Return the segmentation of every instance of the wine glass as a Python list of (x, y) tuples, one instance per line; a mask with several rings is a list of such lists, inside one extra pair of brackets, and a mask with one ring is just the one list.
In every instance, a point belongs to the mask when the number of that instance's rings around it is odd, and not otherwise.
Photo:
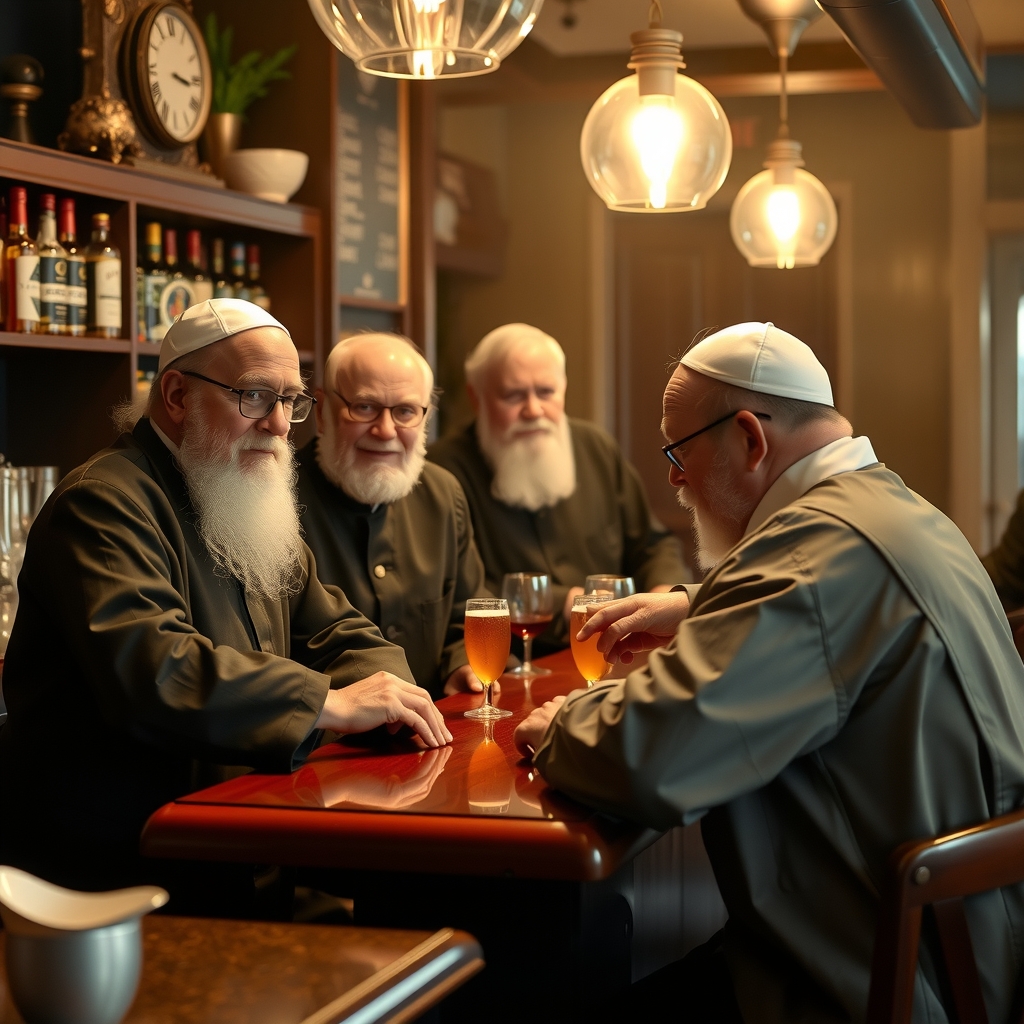
[(633, 577), (615, 575), (595, 574), (586, 577), (584, 589), (585, 594), (591, 595), (595, 594), (602, 595), (608, 594), (617, 599), (634, 595), (636, 591), (635, 583)]
[(492, 685), (503, 673), (510, 652), (511, 634), (508, 602), (503, 599), (469, 599), (466, 605), (464, 628), (464, 642), (470, 666), (485, 687), (485, 703), (464, 713), (466, 717), (477, 719), (493, 719), (509, 717), (512, 712), (495, 707), (491, 701)]
[(523, 664), (507, 673), (518, 678), (527, 678), (551, 674), (549, 669), (532, 665), (532, 644), (534, 638), (544, 632), (553, 618), (553, 603), (550, 576), (540, 573), (513, 573), (504, 575), (502, 593), (508, 604), (512, 631), (524, 641)]
[(579, 595), (574, 598), (571, 611), (570, 630), (571, 651), (578, 670), (590, 687), (607, 675), (612, 666), (598, 649), (598, 644), (601, 634), (597, 633), (587, 640), (582, 642), (577, 640), (577, 634), (584, 624), (599, 607), (618, 599), (611, 594), (592, 594), (590, 595)]

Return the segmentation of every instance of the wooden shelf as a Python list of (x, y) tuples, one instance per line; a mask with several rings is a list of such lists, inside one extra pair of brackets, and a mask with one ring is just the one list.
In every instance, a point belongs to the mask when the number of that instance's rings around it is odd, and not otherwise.
[(42, 334), (25, 334), (0, 331), (0, 347), (10, 347), (72, 351), (114, 353), (131, 353), (132, 341), (125, 339), (110, 339)]

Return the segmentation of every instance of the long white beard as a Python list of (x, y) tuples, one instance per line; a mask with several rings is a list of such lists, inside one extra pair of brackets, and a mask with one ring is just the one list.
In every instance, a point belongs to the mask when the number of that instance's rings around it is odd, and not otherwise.
[(389, 444), (378, 445), (377, 450), (390, 450), (402, 454), (401, 462), (397, 465), (374, 464), (365, 466), (359, 464), (356, 446), (341, 437), (331, 416), (324, 416), (324, 432), (318, 440), (316, 452), (317, 461), (326, 478), (357, 501), (368, 505), (391, 504), (407, 496), (419, 481), (426, 457), (426, 421), (424, 421), (415, 447), (410, 451), (405, 449), (397, 439)]
[[(523, 508), (533, 512), (555, 505), (573, 494), (576, 487), (576, 476), (571, 434), (568, 420), (564, 415), (556, 422), (546, 418), (528, 424), (516, 423), (500, 436), (492, 430), (485, 411), (477, 417), (476, 429), (480, 446), (493, 471), (491, 493), (498, 500), (510, 506)], [(526, 433), (539, 430), (544, 433)]]
[(677, 499), (682, 507), (691, 512), (696, 544), (695, 558), (698, 566), (702, 571), (707, 572), (714, 568), (735, 545), (742, 533), (739, 525), (750, 517), (744, 515), (745, 503), (742, 497), (726, 478), (726, 459), (716, 459), (704, 483), (703, 490), (703, 507), (692, 490), (685, 484), (677, 490)]
[[(197, 419), (192, 423), (187, 419), (178, 459), (197, 518), (197, 531), (221, 575), (238, 579), (249, 593), (275, 600), (299, 591), (303, 585), (301, 528), (295, 489), (296, 478), (292, 446), (284, 439), (251, 431), (227, 446), (223, 437)], [(274, 452), (274, 458), (261, 457), (258, 465), (242, 468), (239, 453), (252, 448)]]

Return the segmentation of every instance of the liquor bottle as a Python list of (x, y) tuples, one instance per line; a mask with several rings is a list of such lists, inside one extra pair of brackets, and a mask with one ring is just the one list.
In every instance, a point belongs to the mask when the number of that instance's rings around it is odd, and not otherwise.
[(11, 332), (24, 333), (37, 333), (39, 329), (40, 304), (39, 259), (35, 244), (28, 234), (27, 201), (26, 188), (19, 186), (10, 188), (8, 242), (4, 252), (7, 281), (6, 329)]
[(179, 262), (177, 243), (177, 231), (173, 229), (165, 229), (163, 239), (164, 257), (167, 279), (159, 298), (160, 325), (164, 333), (187, 308), (194, 303), (194, 295), (191, 282), (186, 276)]
[(97, 213), (92, 216), (92, 234), (90, 243), (85, 252), (87, 292), (87, 334), (92, 337), (115, 338), (120, 337), (122, 322), (121, 253), (109, 240), (110, 219), (107, 213)]
[(59, 238), (67, 258), (67, 333), (74, 336), (81, 336), (85, 334), (87, 325), (87, 294), (84, 250), (77, 244), (77, 235), (75, 199), (65, 198), (60, 201)]
[(67, 334), (68, 308), (67, 302), (68, 296), (67, 254), (57, 238), (56, 197), (51, 192), (40, 195), (40, 210), (37, 248), (40, 264), (40, 332), (47, 334)]
[(4, 327), (6, 323), (7, 290), (5, 273), (6, 269), (6, 261), (3, 257), (3, 247), (6, 241), (8, 232), (7, 202), (6, 197), (0, 196), (0, 330)]
[(234, 297), (234, 292), (230, 282), (225, 275), (224, 246), (223, 239), (215, 238), (212, 244), (212, 273), (214, 284), (214, 290), (213, 297), (217, 298), (226, 297)]
[(204, 272), (202, 255), (201, 234), (199, 230), (190, 230), (187, 237), (188, 275), (191, 279), (195, 302), (202, 302), (213, 297), (214, 292), (213, 283), (209, 276)]
[(157, 222), (149, 222), (146, 227), (146, 247), (145, 260), (142, 267), (142, 294), (140, 302), (140, 341), (157, 342), (162, 340), (164, 332), (160, 319), (160, 298), (167, 281), (167, 274), (162, 259), (162, 226)]
[(270, 311), (270, 298), (260, 280), (260, 250), (258, 245), (250, 244), (247, 251), (248, 284), (251, 301), (265, 310)]
[(234, 298), (246, 300), (251, 300), (251, 295), (246, 277), (245, 246), (244, 242), (234, 242), (231, 247), (231, 282)]

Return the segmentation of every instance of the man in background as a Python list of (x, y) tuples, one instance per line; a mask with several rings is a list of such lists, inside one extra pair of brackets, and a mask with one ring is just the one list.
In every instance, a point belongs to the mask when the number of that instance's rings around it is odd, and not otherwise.
[(572, 601), (590, 574), (632, 575), (639, 590), (660, 590), (686, 577), (679, 543), (653, 519), (638, 475), (611, 437), (594, 425), (565, 416), (566, 374), (564, 353), (554, 338), (527, 324), (508, 324), (489, 333), (465, 360), (466, 384), (477, 417), (466, 429), (431, 446), (428, 458), (455, 474), (469, 501), (477, 544), (486, 569), (488, 587), (499, 595), (505, 573), (535, 571), (550, 574), (555, 601), (555, 619), (538, 644), (548, 650), (568, 644), (567, 625)]
[(374, 333), (343, 339), (330, 353), (324, 370), (324, 388), (316, 391), (317, 437), (300, 451), (298, 484), (305, 538), (315, 556), (319, 578), (340, 586), (350, 601), (392, 641), (403, 648), (416, 681), (435, 696), (467, 689), (483, 690), (467, 663), (463, 637), (464, 605), (469, 598), (490, 596), (484, 585), (484, 569), (474, 542), (470, 514), (464, 493), (454, 476), (439, 466), (426, 463), (426, 433), (433, 402), (433, 372), (414, 344), (400, 336)]

